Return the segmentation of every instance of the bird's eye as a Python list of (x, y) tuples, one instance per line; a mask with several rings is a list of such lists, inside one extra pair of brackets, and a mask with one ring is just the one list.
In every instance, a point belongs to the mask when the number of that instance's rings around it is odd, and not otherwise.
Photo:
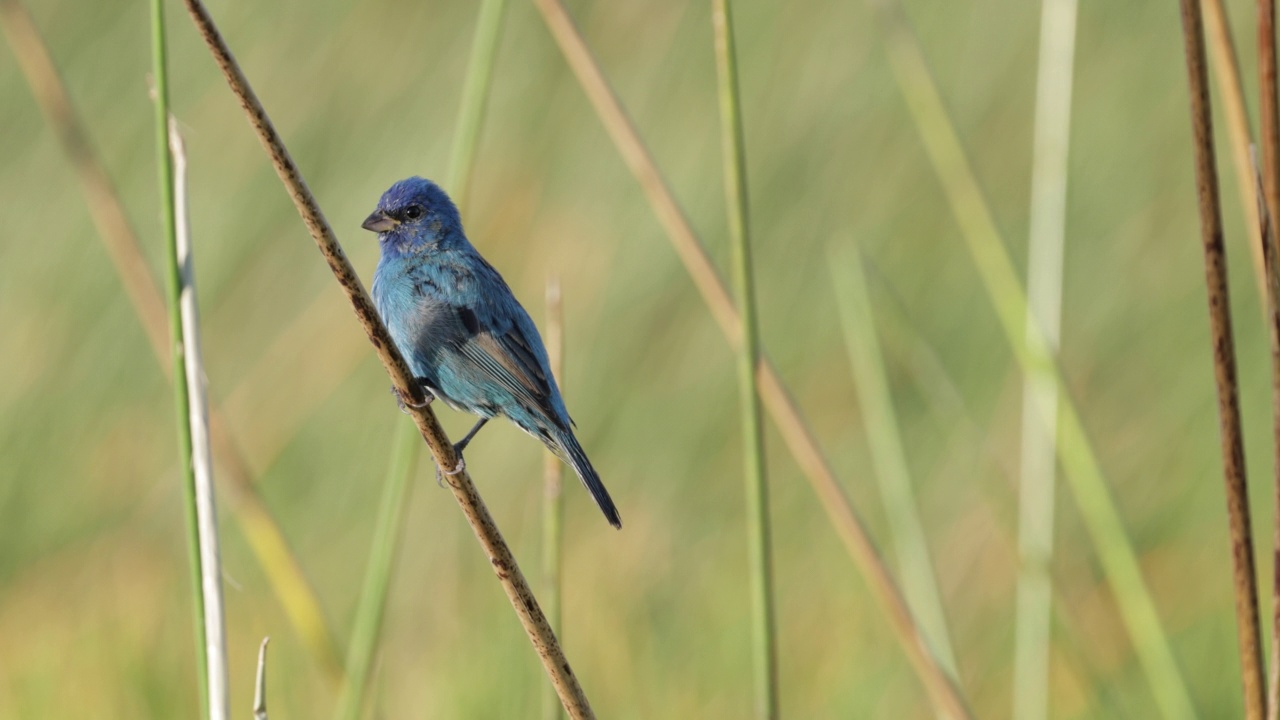
[(411, 205), (405, 209), (404, 214), (405, 218), (409, 220), (416, 220), (422, 217), (424, 212), (423, 208), (419, 205)]

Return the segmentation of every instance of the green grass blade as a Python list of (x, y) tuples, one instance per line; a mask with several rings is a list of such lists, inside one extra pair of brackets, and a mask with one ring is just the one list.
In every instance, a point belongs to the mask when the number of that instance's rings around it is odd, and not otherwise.
[(742, 422), (749, 558), (752, 602), (751, 631), (756, 715), (763, 718), (776, 718), (779, 712), (770, 528), (760, 404), (755, 385), (755, 374), (760, 358), (750, 243), (746, 164), (732, 20), (727, 0), (713, 0), (712, 9), (718, 76), (724, 170), (729, 232), (731, 243), (731, 273), (738, 305), (742, 342), (737, 349), (738, 375)]
[(203, 717), (218, 720), (210, 713), (212, 700), (208, 678), (209, 666), (205, 650), (207, 643), (205, 620), (206, 605), (202, 589), (202, 570), (191, 428), (189, 423), (190, 401), (185, 375), (180, 302), (182, 279), (177, 247), (177, 222), (175, 202), (173, 162), (170, 153), (166, 37), (163, 0), (151, 0), (152, 75), (154, 84), (154, 116), (159, 186), (166, 251), (165, 273), (169, 316), (170, 344), (172, 354), (175, 403), (179, 433), (179, 445), (188, 540), (188, 552), (196, 629), (200, 703)]
[(460, 211), (465, 216), (474, 161), (490, 91), (493, 73), (506, 7), (506, 0), (483, 0), (480, 8), (459, 109), (447, 183), (447, 187)]
[[(1053, 550), (1057, 417), (1060, 400), (1056, 385), (1028, 375), (1024, 377), (1018, 535), (1020, 559), (1015, 626), (1013, 717), (1019, 720), (1044, 720), (1048, 715), (1051, 602), (1051, 581), (1049, 571)], [(1077, 0), (1043, 0), (1032, 175), (1028, 270), (1029, 334), (1038, 326), (1056, 357), (1060, 337), (1068, 150)], [(1043, 417), (1036, 403), (1044, 405)]]
[[(342, 720), (355, 720), (360, 717), (369, 677), (379, 641), (391, 576), (391, 570), (401, 535), (405, 508), (409, 502), (413, 471), (417, 467), (422, 447), (416, 426), (410, 422), (399, 422), (397, 427), (368, 567), (358, 606), (346, 663), (347, 675), (336, 716)], [(452, 150), (448, 186), (458, 207), (465, 208), (471, 172), (493, 74), (493, 67), (507, 0), (484, 0), (480, 9)]]
[(412, 424), (402, 421), (395, 437), (390, 466), (386, 478), (369, 559), (359, 601), (346, 663), (346, 679), (337, 707), (337, 718), (352, 720), (360, 717), (364, 702), (364, 691), (367, 686), (380, 638), (393, 566), (397, 553), (406, 510), (411, 496), (413, 471), (419, 458), (416, 448), (421, 444), (416, 432), (404, 432), (405, 427), (416, 430)]
[(860, 251), (852, 247), (840, 254), (832, 253), (831, 271), (847, 349), (856, 384), (859, 403), (880, 491), (890, 523), (902, 587), (910, 608), (943, 666), (954, 677), (958, 676), (956, 659), (950, 640), (944, 608), (912, 484), (885, 369)]
[[(1167, 718), (1194, 718), (1195, 712), (1134, 550), (1075, 406), (1068, 395), (1042, 329), (1037, 324), (1027, 325), (1027, 298), (943, 104), (922, 53), (899, 8), (888, 0), (872, 1), (884, 31), (884, 40), (893, 71), (1002, 327), (1023, 372), (1043, 383), (1052, 383), (1064, 399), (1059, 412), (1058, 454), (1068, 485), (1079, 508), (1157, 703)], [(1041, 417), (1048, 423), (1051, 409), (1037, 402)]]

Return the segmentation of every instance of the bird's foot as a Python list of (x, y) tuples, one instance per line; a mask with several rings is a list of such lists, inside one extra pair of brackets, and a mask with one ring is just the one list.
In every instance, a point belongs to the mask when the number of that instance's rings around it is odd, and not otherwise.
[[(456, 467), (451, 471), (444, 471), (443, 475), (455, 476), (466, 470), (466, 464), (461, 452), (460, 444), (455, 444), (454, 447), (458, 461)], [(437, 486), (444, 487), (444, 482), (441, 469), (437, 465), (436, 472)]]
[(410, 409), (421, 409), (425, 408), (431, 404), (435, 398), (433, 393), (423, 387), (425, 398), (422, 403), (414, 403), (409, 401), (398, 388), (393, 385), (390, 389), (391, 393), (395, 396), (401, 412), (409, 415)]

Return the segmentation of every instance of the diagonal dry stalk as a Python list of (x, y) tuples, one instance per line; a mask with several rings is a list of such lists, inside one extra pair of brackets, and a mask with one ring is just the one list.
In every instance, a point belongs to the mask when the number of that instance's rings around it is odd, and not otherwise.
[[(755, 377), (763, 405), (776, 424), (788, 448), (816, 492), (832, 524), (882, 606), (908, 658), (939, 712), (955, 718), (970, 717), (965, 701), (953, 679), (940, 666), (916, 624), (901, 593), (864, 524), (853, 507), (797, 407), (767, 355), (762, 353)], [(711, 261), (601, 69), (560, 0), (534, 0), (554, 38), (629, 169), (636, 178), (711, 313), (732, 348), (737, 349), (742, 342), (737, 309)]]
[(1242, 432), (1238, 398), (1237, 378), (1219, 194), (1216, 172), (1204, 42), (1199, 0), (1180, 0), (1189, 82), (1191, 116), (1195, 154), (1197, 190), (1200, 212), (1216, 382), (1218, 390), (1222, 448), (1233, 562), (1238, 636), (1246, 715), (1251, 720), (1262, 720), (1266, 713), (1265, 687)]
[(1258, 171), (1260, 218), (1258, 226), (1261, 234), (1264, 258), (1267, 316), (1272, 358), (1272, 401), (1274, 437), (1274, 465), (1275, 525), (1273, 542), (1272, 663), (1267, 698), (1268, 719), (1275, 720), (1280, 717), (1280, 272), (1275, 223), (1280, 216), (1280, 101), (1277, 97), (1277, 70), (1275, 0), (1258, 0), (1258, 64), (1260, 91), (1262, 166)]
[[(163, 372), (172, 380), (172, 368), (168, 363), (168, 333), (163, 298), (141, 252), (138, 240), (112, 183), (72, 103), (49, 52), (25, 5), (19, 0), (0, 0), (0, 24), (39, 106), (77, 174), (92, 219)], [(342, 667), (333, 637), (314, 591), (276, 522), (252, 483), (249, 464), (229, 433), (228, 425), (218, 406), (210, 407), (211, 442), (232, 510), (296, 631), (332, 681), (341, 679)]]
[(185, 0), (186, 8), (248, 118), (314, 240), (348, 298), (357, 317), (440, 468), (456, 468), (446, 481), (485, 551), (517, 615), (571, 718), (594, 718), (591, 707), (537, 601), (493, 519), (447, 437), (382, 322), (360, 280), (262, 106), (200, 0)]

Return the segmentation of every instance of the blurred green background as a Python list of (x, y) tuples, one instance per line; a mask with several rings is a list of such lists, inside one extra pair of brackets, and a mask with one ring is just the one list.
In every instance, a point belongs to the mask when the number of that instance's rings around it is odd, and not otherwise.
[[(613, 532), (575, 481), (567, 486), (565, 646), (601, 717), (745, 717), (750, 711), (747, 575), (734, 360), (655, 219), (531, 4), (510, 2), (465, 219), (471, 239), (502, 272), (539, 324), (547, 274), (563, 278), (567, 332), (565, 392), (584, 443), (625, 517), (625, 530)], [(887, 552), (889, 531), (874, 483), (831, 287), (828, 247), (858, 243), (874, 267), (870, 282), (904, 440), (959, 660), (962, 686), (979, 716), (1010, 713), (1021, 379), (892, 76), (869, 7), (859, 2), (782, 3), (748, 0), (735, 4), (763, 339), (859, 509)], [(198, 700), (172, 397), (87, 213), (77, 181), (8, 49), (0, 53), (0, 631), (0, 718), (194, 717)], [(1240, 712), (1240, 682), (1177, 4), (1094, 2), (1080, 5), (1068, 205), (1062, 361), (1198, 708), (1209, 716)], [(316, 587), (332, 628), (346, 644), (398, 414), (385, 375), (185, 12), (169, 3), (171, 102), (186, 134), (209, 395), (224, 407), (264, 496)], [(413, 173), (443, 180), (476, 13), (472, 2), (214, 2), (212, 11), (357, 267), (369, 279), (378, 249), (359, 224), (389, 184)], [(424, 462), (416, 482), (373, 689), (378, 717), (534, 717), (544, 680), (539, 664), (453, 501)], [(887, 623), (771, 424), (767, 424), (784, 712), (787, 717), (923, 717), (932, 712)], [(570, 8), (720, 267), (728, 260), (709, 4), (570, 2)], [(1025, 265), (1039, 4), (907, 0), (906, 7), (1017, 264)], [(31, 8), (156, 268), (163, 257), (152, 138), (146, 3), (34, 0)], [(1054, 717), (1154, 716), (1153, 700), (1069, 494), (1059, 485), (1051, 694)], [(273, 718), (326, 717), (337, 693), (297, 638), (225, 503), (221, 504), (233, 709), (248, 715), (257, 643), (270, 634), (269, 695)], [(1259, 538), (1271, 528), (1267, 344), (1224, 145), (1220, 148), (1249, 458)], [(540, 446), (505, 423), (484, 431), (467, 457), (480, 488), (531, 578), (539, 565)], [(1250, 3), (1230, 2), (1245, 68), (1253, 68)], [(439, 415), (455, 438), (471, 420), (445, 409)]]

